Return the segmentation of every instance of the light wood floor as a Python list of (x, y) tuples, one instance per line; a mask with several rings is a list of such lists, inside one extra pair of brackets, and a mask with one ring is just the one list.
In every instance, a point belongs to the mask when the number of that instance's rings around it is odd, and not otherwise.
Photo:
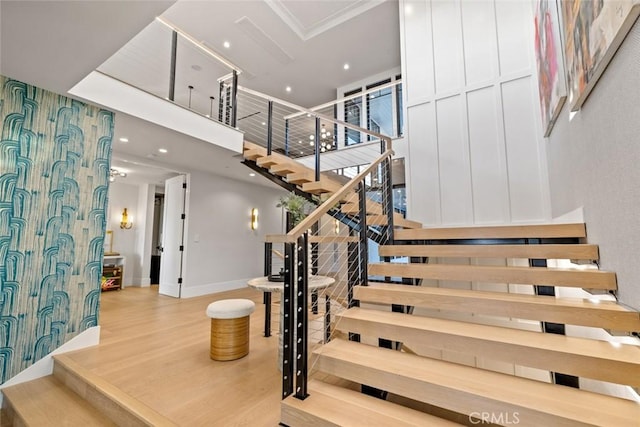
[[(278, 338), (278, 304), (272, 305), (273, 335), (269, 338), (263, 338), (264, 307), (261, 292), (249, 288), (182, 300), (158, 295), (157, 286), (149, 288), (127, 288), (102, 294), (100, 314), (101, 342), (99, 346), (71, 353), (73, 359), (131, 395), (182, 426), (277, 426), (280, 420), (281, 376), (277, 366)], [(250, 354), (244, 358), (235, 361), (219, 362), (209, 359), (210, 319), (205, 316), (206, 305), (216, 300), (226, 298), (247, 298), (256, 302), (256, 310), (251, 316)]]

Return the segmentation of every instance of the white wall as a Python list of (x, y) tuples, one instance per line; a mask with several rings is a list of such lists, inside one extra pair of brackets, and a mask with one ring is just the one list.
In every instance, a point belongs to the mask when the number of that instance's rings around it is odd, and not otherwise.
[[(182, 297), (191, 297), (245, 286), (248, 279), (263, 276), (264, 237), (267, 234), (281, 234), (281, 209), (276, 207), (279, 197), (285, 194), (284, 190), (272, 189), (267, 187), (249, 184), (199, 172), (192, 172), (189, 191), (189, 205), (187, 211), (186, 262), (183, 273)], [(250, 230), (250, 210), (255, 207), (259, 209), (259, 227), (257, 231)], [(257, 175), (256, 180), (263, 179)]]
[(583, 207), (589, 242), (599, 244), (601, 268), (616, 272), (618, 283), (618, 295), (621, 302), (640, 311), (640, 264), (637, 259), (640, 248), (640, 227), (639, 223), (640, 199), (640, 168), (637, 163), (640, 158), (640, 103), (640, 62), (637, 57), (640, 50), (640, 22), (636, 22), (634, 26), (581, 109), (570, 122), (567, 105), (563, 110), (547, 142), (552, 209), (553, 218)]
[[(107, 225), (107, 230), (113, 230), (113, 251), (117, 252), (126, 258), (125, 270), (123, 286), (140, 285), (134, 282), (133, 278), (140, 275), (137, 270), (141, 260), (141, 254), (136, 251), (136, 242), (140, 234), (144, 234), (144, 223), (141, 230), (140, 218), (138, 212), (139, 185), (123, 183), (124, 179), (110, 183), (109, 190)], [(135, 225), (130, 229), (120, 229), (121, 214), (124, 208), (127, 208), (129, 219)]]
[(531, 4), (524, 1), (449, 1), (408, 0), (400, 2), (401, 50), (406, 115), (405, 126), (409, 156), (407, 167), (408, 216), (427, 225), (449, 225), (538, 222), (550, 219), (545, 147), (541, 136), (532, 35), (533, 30)]

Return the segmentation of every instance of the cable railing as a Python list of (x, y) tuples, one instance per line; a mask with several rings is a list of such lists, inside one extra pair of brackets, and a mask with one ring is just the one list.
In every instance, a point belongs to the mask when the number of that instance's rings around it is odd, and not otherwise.
[[(353, 286), (366, 285), (368, 280), (367, 265), (380, 260), (377, 251), (377, 245), (392, 242), (394, 222), (397, 216), (392, 207), (391, 164), (393, 153), (389, 148), (367, 165), (363, 165), (355, 176), (338, 189), (303, 220), (285, 235), (266, 236), (268, 252), (272, 252), (276, 246), (284, 253), (283, 277), (284, 290), (281, 302), (284, 306), (281, 331), (282, 341), (283, 399), (292, 394), (301, 399), (306, 398), (308, 374), (312, 367), (308, 365), (310, 351), (333, 338), (335, 332), (335, 315), (357, 304), (353, 297)], [(335, 217), (343, 214), (348, 221), (341, 221)], [(349, 334), (349, 339), (358, 340), (358, 335)], [(389, 138), (384, 144), (390, 144)]]

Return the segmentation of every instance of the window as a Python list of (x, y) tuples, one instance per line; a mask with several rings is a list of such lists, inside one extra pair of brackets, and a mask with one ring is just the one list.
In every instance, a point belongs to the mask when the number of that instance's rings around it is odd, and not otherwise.
[[(344, 108), (344, 122), (357, 126), (361, 126), (361, 121), (362, 97), (357, 97), (352, 99), (345, 101)], [(354, 129), (345, 128), (345, 145), (349, 146), (355, 144), (362, 142), (360, 132)], [(361, 92), (361, 88), (344, 93), (344, 97), (348, 97)]]
[[(388, 135), (394, 135), (394, 119), (392, 109), (392, 88), (388, 87), (380, 90), (369, 92), (367, 95), (367, 129), (377, 133)], [(370, 85), (366, 86), (367, 90), (390, 83), (392, 79), (387, 79)], [(376, 139), (369, 134), (368, 139), (370, 141)]]

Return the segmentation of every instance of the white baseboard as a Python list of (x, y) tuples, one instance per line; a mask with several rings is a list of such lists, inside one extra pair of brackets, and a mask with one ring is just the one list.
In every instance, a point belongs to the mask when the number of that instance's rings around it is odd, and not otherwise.
[(131, 287), (149, 287), (151, 283), (150, 282), (150, 278), (134, 278), (132, 282), (137, 284), (135, 285), (131, 285)]
[(190, 287), (191, 286), (183, 286), (181, 292), (181, 298), (188, 298), (217, 293), (247, 287), (247, 283), (250, 278), (242, 279), (208, 284)]
[[(52, 374), (53, 370), (53, 360), (52, 356), (58, 354), (81, 349), (88, 347), (94, 346), (99, 344), (100, 336), (100, 326), (94, 326), (81, 333), (52, 352), (36, 362), (1, 385), (0, 389), (36, 379)], [(0, 405), (1, 407), (3, 397), (0, 393)]]

